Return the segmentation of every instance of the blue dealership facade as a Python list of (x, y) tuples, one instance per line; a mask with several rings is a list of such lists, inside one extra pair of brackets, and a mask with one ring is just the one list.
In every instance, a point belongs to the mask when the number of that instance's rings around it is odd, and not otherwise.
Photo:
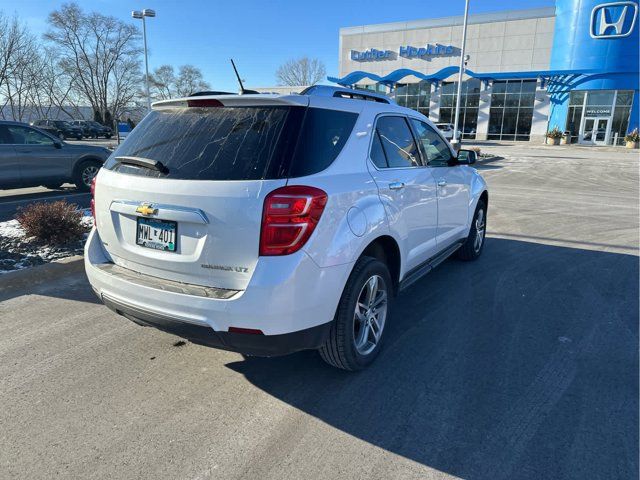
[[(460, 127), (466, 138), (531, 141), (541, 141), (547, 131), (556, 127), (570, 133), (572, 142), (591, 145), (623, 145), (625, 133), (639, 127), (639, 57), (638, 0), (557, 0), (555, 7), (474, 15), (470, 15), (466, 49), (470, 56), (465, 68)], [(459, 58), (461, 49), (462, 17), (449, 17), (340, 29), (340, 76), (329, 79), (339, 84), (391, 93), (399, 103), (422, 112), (436, 122), (451, 123), (455, 109)]]

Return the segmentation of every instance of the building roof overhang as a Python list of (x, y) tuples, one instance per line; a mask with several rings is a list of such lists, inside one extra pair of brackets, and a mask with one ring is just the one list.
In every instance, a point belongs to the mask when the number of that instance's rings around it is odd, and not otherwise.
[[(336, 77), (326, 77), (330, 81), (345, 86), (352, 86), (360, 82), (364, 79), (369, 79), (386, 85), (393, 86), (404, 78), (411, 75), (425, 81), (439, 82), (459, 73), (459, 67), (455, 66), (447, 66), (436, 72), (431, 74), (427, 74), (411, 69), (404, 68), (395, 70), (386, 75), (382, 76), (370, 72), (362, 71), (354, 71), (340, 78)], [(553, 80), (591, 74), (604, 73), (598, 70), (535, 70), (529, 71), (476, 73), (466, 68), (463, 73), (469, 77), (485, 81), (496, 80), (523, 79), (534, 79), (541, 78), (547, 80)]]

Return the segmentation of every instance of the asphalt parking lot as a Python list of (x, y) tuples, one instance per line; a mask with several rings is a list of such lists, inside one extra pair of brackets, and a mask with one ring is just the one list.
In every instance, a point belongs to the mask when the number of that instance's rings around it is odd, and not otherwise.
[(274, 359), (244, 359), (239, 355), (180, 342), (176, 337), (134, 325), (98, 305), (82, 273), (35, 285), (27, 295), (0, 282), (0, 478), (236, 479), (348, 478), (353, 479), (638, 479), (638, 176), (639, 160), (637, 152), (521, 145), (484, 147), (499, 156), (478, 166), (490, 185), (488, 238), (482, 258), (472, 264), (449, 260), (399, 297), (383, 351), (371, 369), (354, 375), (329, 368), (312, 351)]

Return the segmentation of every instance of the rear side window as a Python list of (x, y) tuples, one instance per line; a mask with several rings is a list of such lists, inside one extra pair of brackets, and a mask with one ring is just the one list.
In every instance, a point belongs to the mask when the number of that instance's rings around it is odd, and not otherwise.
[(358, 116), (356, 113), (314, 108), (308, 108), (304, 120), (304, 124), (301, 131), (290, 172), (290, 177), (299, 177), (319, 172), (327, 168), (336, 158), (343, 148), (353, 129)]
[(275, 177), (271, 164), (276, 155), (282, 131), (292, 107), (192, 108), (151, 111), (109, 159), (105, 167), (124, 173), (152, 176), (160, 176), (160, 172), (121, 163), (116, 158), (120, 156), (141, 157), (161, 162), (168, 169), (165, 178), (211, 180), (255, 180)]
[(383, 116), (378, 119), (376, 126), (376, 130), (380, 138), (389, 168), (410, 167), (414, 167), (419, 166), (417, 147), (412, 134), (405, 118), (396, 116)]

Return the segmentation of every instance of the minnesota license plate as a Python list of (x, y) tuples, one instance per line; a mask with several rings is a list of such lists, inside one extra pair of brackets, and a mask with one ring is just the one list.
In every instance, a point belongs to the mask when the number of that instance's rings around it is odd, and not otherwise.
[(177, 223), (173, 221), (147, 218), (137, 218), (137, 223), (136, 244), (148, 248), (165, 251), (175, 252), (177, 245), (176, 237), (177, 233)]

